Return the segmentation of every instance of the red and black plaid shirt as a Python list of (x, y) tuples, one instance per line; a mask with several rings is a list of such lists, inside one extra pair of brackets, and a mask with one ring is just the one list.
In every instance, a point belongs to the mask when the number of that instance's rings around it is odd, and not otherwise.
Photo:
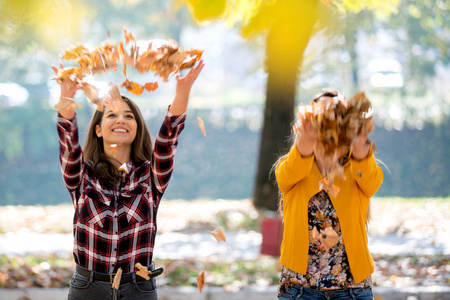
[(156, 138), (151, 160), (139, 165), (135, 165), (130, 161), (127, 165), (129, 172), (120, 186), (114, 186), (98, 179), (95, 175), (91, 166), (84, 160), (82, 151), (78, 138), (78, 129), (76, 119), (68, 120), (58, 115), (57, 126), (60, 144), (60, 159), (63, 178), (72, 198), (75, 209), (74, 222), (74, 259), (77, 264), (89, 270), (110, 274), (121, 268), (126, 273), (133, 271), (135, 263), (139, 262), (146, 267), (151, 264), (157, 227), (156, 220), (156, 215), (161, 198), (169, 182), (173, 169), (174, 155), (176, 151), (178, 138), (183, 129), (186, 115), (173, 116), (168, 112)]

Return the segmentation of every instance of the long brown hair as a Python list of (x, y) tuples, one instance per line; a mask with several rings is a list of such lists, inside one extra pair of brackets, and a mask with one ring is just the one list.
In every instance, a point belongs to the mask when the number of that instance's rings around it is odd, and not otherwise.
[[(103, 143), (103, 138), (96, 135), (96, 125), (100, 126), (105, 109), (104, 107), (103, 111), (96, 110), (92, 117), (84, 145), (83, 150), (84, 160), (89, 163), (93, 169), (94, 173), (98, 178), (111, 182), (113, 184), (117, 184), (119, 177), (119, 170), (110, 161), (108, 156), (106, 155)], [(137, 123), (137, 129), (136, 136), (132, 144), (130, 157), (133, 163), (138, 165), (146, 161), (151, 159), (153, 148), (151, 140), (151, 136), (148, 128), (138, 106), (132, 100), (127, 97), (122, 95), (122, 99), (130, 108), (134, 116)]]

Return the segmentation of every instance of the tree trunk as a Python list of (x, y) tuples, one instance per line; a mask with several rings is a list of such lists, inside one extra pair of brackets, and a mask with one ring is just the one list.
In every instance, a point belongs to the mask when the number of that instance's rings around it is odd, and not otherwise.
[(276, 211), (278, 206), (278, 188), (276, 184), (274, 174), (271, 174), (271, 168), (279, 157), (287, 152), (290, 146), (287, 142), (288, 138), (291, 134), (291, 122), (294, 121), (295, 100), (298, 76), (298, 68), (312, 33), (313, 26), (317, 18), (316, 12), (317, 6), (317, 0), (280, 0), (278, 17), (272, 25), (268, 34), (266, 44), (266, 65), (268, 76), (266, 91), (266, 100), (264, 112), (264, 118), (260, 144), (256, 179), (254, 188), (253, 201), (256, 207)]

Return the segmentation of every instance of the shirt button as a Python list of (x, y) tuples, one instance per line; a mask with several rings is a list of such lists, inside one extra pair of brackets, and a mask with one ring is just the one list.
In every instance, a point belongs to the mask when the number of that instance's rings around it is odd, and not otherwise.
[(114, 248), (114, 251), (117, 251), (117, 248)]

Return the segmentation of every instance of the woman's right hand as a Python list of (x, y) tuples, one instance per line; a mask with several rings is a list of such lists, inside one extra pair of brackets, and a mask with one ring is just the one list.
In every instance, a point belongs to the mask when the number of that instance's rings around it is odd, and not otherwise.
[[(66, 80), (66, 81), (60, 84), (61, 90), (60, 98), (62, 99), (64, 98), (73, 99), (78, 89), (80, 89), (80, 86), (76, 83), (72, 81), (68, 80)], [(75, 109), (71, 106), (68, 107), (60, 110), (59, 109), (59, 113), (65, 118), (70, 120), (74, 118), (76, 114)], [(51, 66), (52, 69), (55, 73), (57, 76), (58, 70), (59, 69), (55, 66)], [(63, 66), (61, 63), (60, 67), (63, 68)]]
[(294, 130), (297, 130), (296, 146), (300, 154), (304, 157), (313, 155), (315, 146), (319, 137), (318, 129), (312, 129), (311, 118), (309, 113), (301, 113), (297, 121), (294, 126)]

